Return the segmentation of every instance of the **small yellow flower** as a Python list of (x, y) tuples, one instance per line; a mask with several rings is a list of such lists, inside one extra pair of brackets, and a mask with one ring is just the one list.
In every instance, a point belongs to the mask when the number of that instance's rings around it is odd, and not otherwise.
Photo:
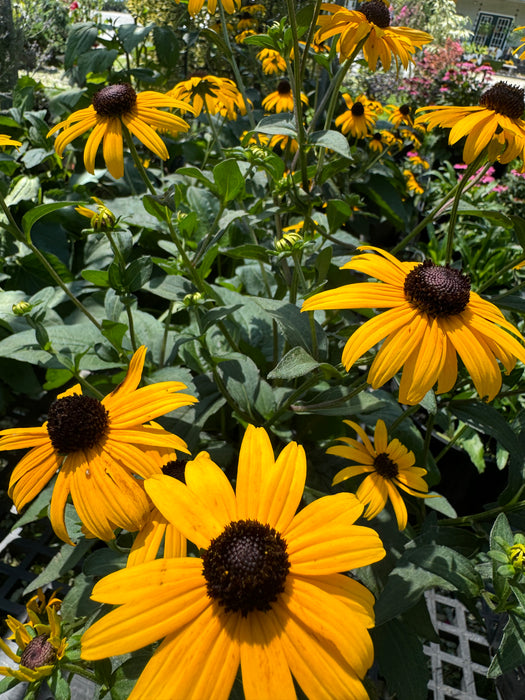
[(94, 173), (96, 153), (103, 140), (103, 156), (107, 167), (112, 176), (117, 179), (123, 177), (124, 171), (123, 146), (123, 127), (125, 127), (162, 160), (166, 160), (169, 156), (166, 146), (157, 133), (157, 129), (174, 133), (183, 132), (189, 130), (189, 125), (179, 117), (157, 108), (164, 107), (192, 109), (167, 94), (150, 91), (136, 93), (131, 85), (125, 83), (105, 87), (96, 92), (89, 107), (75, 112), (48, 131), (48, 137), (63, 128), (55, 143), (55, 149), (58, 155), (62, 157), (65, 147), (79, 136), (92, 129), (84, 149), (84, 164), (88, 172)]
[(278, 51), (271, 49), (265, 48), (257, 53), (256, 58), (262, 62), (262, 69), (265, 74), (273, 75), (274, 74), (283, 73), (286, 69), (286, 62), (285, 60)]
[(402, 171), (405, 177), (407, 182), (407, 188), (408, 190), (417, 194), (422, 194), (424, 191), (424, 189), (417, 180), (414, 175), (410, 170), (406, 169)]
[(97, 197), (94, 196), (90, 198), (97, 204), (97, 212), (82, 205), (75, 207), (75, 210), (81, 215), (90, 219), (92, 228), (96, 231), (101, 231), (114, 228), (116, 221), (116, 217), (106, 205)]
[(0, 648), (8, 658), (18, 664), (18, 668), (0, 667), (0, 675), (12, 677), (22, 682), (35, 682), (51, 675), (56, 664), (63, 658), (67, 645), (67, 639), (61, 636), (61, 625), (59, 613), (61, 602), (53, 593), (47, 603), (41, 589), (27, 604), (26, 609), (29, 619), (25, 624), (9, 615), (6, 622), (12, 633), (10, 638), (16, 641), (19, 653), (14, 653), (9, 645), (0, 638)]
[[(271, 93), (262, 100), (262, 105), (265, 110), (270, 111), (274, 111), (278, 113), (283, 112), (293, 112), (294, 106), (294, 97), (290, 83), (286, 80), (281, 80), (278, 85), (277, 90)], [(301, 92), (300, 99), (306, 105), (308, 104), (308, 100), (305, 94)]]
[(413, 126), (412, 108), (407, 104), (403, 104), (399, 106), (390, 104), (386, 106), (385, 110), (388, 116), (389, 121), (393, 123), (395, 127), (399, 127), (400, 125), (405, 124), (409, 126)]
[(353, 100), (349, 94), (344, 93), (343, 98), (348, 109), (335, 119), (335, 126), (340, 127), (343, 134), (350, 134), (357, 138), (363, 138), (368, 135), (378, 119), (378, 115), (373, 103), (366, 96), (362, 94)]
[(246, 29), (241, 32), (235, 36), (235, 42), (239, 44), (243, 44), (246, 38), (253, 36), (254, 36), (258, 33), (253, 30), (254, 29)]
[(231, 79), (200, 72), (193, 75), (188, 79), (180, 82), (167, 93), (185, 106), (197, 116), (205, 109), (211, 114), (219, 114), (231, 120), (236, 120), (238, 111), (241, 115), (246, 113), (246, 106), (242, 94)]
[[(207, 5), (206, 9), (209, 14), (213, 15), (217, 8), (217, 2), (220, 1), (226, 13), (231, 14), (235, 13), (240, 8), (241, 0), (207, 0)], [(188, 12), (192, 17), (199, 13), (204, 6), (205, 0), (188, 0)], [(178, 4), (180, 0), (175, 0)]]
[(377, 516), (384, 508), (388, 500), (392, 502), (399, 530), (405, 530), (407, 523), (407, 508), (399, 492), (399, 488), (411, 495), (421, 498), (428, 497), (428, 486), (422, 477), (427, 473), (425, 469), (414, 466), (415, 462), (414, 452), (409, 451), (397, 438), (389, 442), (385, 423), (381, 419), (376, 422), (373, 445), (362, 428), (355, 422), (348, 420), (343, 421), (358, 434), (362, 442), (346, 437), (338, 438), (345, 446), (333, 446), (326, 452), (359, 463), (354, 466), (347, 467), (338, 472), (334, 478), (332, 485), (336, 485), (349, 478), (362, 474), (368, 474), (359, 487), (356, 493), (357, 498), (367, 507), (363, 516), (370, 520)]

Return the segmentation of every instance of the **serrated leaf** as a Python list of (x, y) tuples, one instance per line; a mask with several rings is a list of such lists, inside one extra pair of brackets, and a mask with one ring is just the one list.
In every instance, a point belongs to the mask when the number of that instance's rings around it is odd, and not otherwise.
[(284, 135), (296, 138), (297, 134), (294, 122), (290, 119), (288, 119), (281, 114), (275, 114), (263, 118), (257, 125), (254, 131), (261, 133), (273, 135)]
[(73, 24), (70, 29), (67, 41), (64, 59), (64, 67), (66, 70), (72, 67), (77, 57), (92, 47), (96, 40), (98, 35), (98, 30), (96, 25), (92, 22), (81, 23)]
[(143, 256), (133, 261), (126, 268), (124, 276), (124, 283), (128, 291), (133, 292), (142, 289), (144, 285), (148, 282), (151, 276), (153, 265), (152, 260), (150, 256)]
[(134, 23), (130, 23), (128, 24), (122, 24), (117, 27), (117, 36), (120, 41), (125, 52), (130, 53), (147, 37), (154, 27), (154, 24), (150, 24), (145, 27)]

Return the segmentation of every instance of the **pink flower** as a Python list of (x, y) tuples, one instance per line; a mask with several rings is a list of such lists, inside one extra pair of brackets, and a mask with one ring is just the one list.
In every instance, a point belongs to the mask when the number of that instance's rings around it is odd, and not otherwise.
[(69, 9), (70, 11), (74, 11), (78, 9), (79, 7), (79, 3), (76, 1), (78, 0), (72, 0), (74, 1), (70, 4)]

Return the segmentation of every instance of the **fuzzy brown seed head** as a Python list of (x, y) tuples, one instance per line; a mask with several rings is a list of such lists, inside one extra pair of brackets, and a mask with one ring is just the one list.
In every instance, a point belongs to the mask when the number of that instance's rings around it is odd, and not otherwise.
[(135, 91), (131, 85), (124, 83), (120, 84), (107, 86), (95, 93), (92, 99), (93, 106), (98, 115), (105, 117), (119, 117), (130, 112), (136, 104), (137, 96)]
[(101, 402), (94, 398), (82, 395), (74, 394), (58, 399), (51, 404), (48, 414), (47, 430), (53, 446), (59, 454), (68, 454), (83, 449), (91, 448), (100, 443), (106, 436), (109, 424), (109, 415)]
[(240, 612), (243, 617), (253, 610), (267, 611), (271, 609), (271, 605), (284, 590), (285, 583), (290, 567), (285, 540), (272, 528), (255, 520), (241, 520), (230, 523), (218, 537), (212, 540), (208, 549), (202, 554), (203, 564), (203, 574), (206, 581), (208, 595), (227, 611)]
[(185, 470), (187, 462), (183, 460), (178, 459), (176, 460), (172, 460), (166, 463), (162, 468), (162, 472), (166, 475), (177, 479), (183, 483), (185, 483)]
[(361, 102), (358, 101), (353, 104), (351, 108), (351, 112), (353, 116), (358, 117), (363, 116), (365, 112), (365, 108)]
[(411, 113), (411, 109), (409, 105), (408, 104), (404, 104), (399, 107), (399, 112), (405, 117), (410, 115)]
[(386, 479), (393, 479), (398, 475), (399, 471), (397, 464), (385, 453), (379, 453), (374, 459), (373, 465), (377, 473), (382, 477)]
[(34, 670), (42, 666), (52, 665), (56, 660), (56, 650), (48, 640), (49, 638), (47, 634), (41, 634), (31, 640), (27, 645), (21, 655), (20, 664), (26, 668)]
[(287, 80), (283, 80), (279, 82), (277, 89), (278, 93), (282, 95), (289, 95), (291, 92), (291, 88), (290, 84)]
[(429, 260), (425, 260), (422, 264), (417, 266), (407, 275), (404, 285), (404, 290), (407, 301), (421, 312), (427, 313), (432, 317), (446, 317), (458, 314), (465, 310), (470, 300), (470, 280), (468, 276), (460, 271), (447, 266), (438, 266)]
[(493, 110), (512, 119), (519, 119), (525, 110), (524, 89), (501, 81), (492, 86), (482, 94), (479, 102), (480, 106)]
[(384, 29), (390, 26), (390, 12), (388, 6), (381, 0), (370, 0), (369, 2), (365, 2), (358, 6), (358, 10), (363, 13), (368, 21), (381, 28)]

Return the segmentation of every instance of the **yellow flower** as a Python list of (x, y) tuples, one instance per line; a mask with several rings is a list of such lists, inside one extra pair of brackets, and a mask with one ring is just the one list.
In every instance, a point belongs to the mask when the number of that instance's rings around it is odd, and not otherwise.
[(422, 158), (418, 153), (413, 151), (409, 151), (406, 155), (409, 162), (413, 165), (417, 166), (421, 166), (423, 169), (428, 170), (430, 166), (429, 162)]
[(397, 128), (402, 124), (405, 124), (409, 126), (413, 126), (412, 110), (409, 104), (403, 104), (399, 106), (391, 104), (386, 106), (385, 111), (387, 112), (388, 118)]
[(390, 27), (390, 12), (387, 4), (379, 0), (370, 0), (359, 5), (359, 11), (350, 10), (336, 4), (323, 3), (320, 8), (330, 14), (320, 15), (317, 22), (320, 27), (317, 33), (318, 39), (325, 40), (331, 36), (340, 35), (336, 46), (342, 61), (350, 57), (362, 40), (366, 39), (363, 46), (363, 53), (371, 70), (376, 71), (378, 59), (386, 70), (390, 69), (392, 55), (398, 67), (400, 61), (405, 68), (412, 62), (415, 50), (430, 42), (432, 38), (428, 33), (407, 27)]
[(422, 498), (428, 497), (428, 486), (422, 477), (427, 473), (425, 469), (416, 467), (414, 453), (410, 451), (396, 438), (389, 442), (385, 422), (381, 419), (376, 422), (373, 446), (363, 429), (355, 422), (348, 420), (343, 421), (358, 434), (362, 442), (346, 437), (338, 438), (346, 444), (329, 448), (326, 453), (342, 457), (358, 464), (343, 469), (337, 473), (331, 485), (336, 485), (349, 478), (362, 474), (369, 474), (361, 483), (356, 493), (357, 497), (367, 508), (363, 516), (369, 519), (375, 518), (385, 507), (388, 499), (392, 502), (399, 530), (405, 530), (407, 523), (407, 509), (398, 489), (402, 489), (411, 495)]
[(257, 59), (262, 62), (262, 69), (265, 74), (271, 75), (284, 72), (286, 69), (286, 61), (280, 54), (278, 51), (266, 48), (258, 52), (256, 56)]
[(335, 126), (340, 127), (343, 134), (349, 133), (357, 138), (363, 138), (368, 135), (375, 124), (377, 120), (378, 116), (372, 102), (363, 94), (358, 97), (353, 101), (349, 94), (344, 93), (343, 98), (348, 109), (335, 119)]
[(184, 105), (184, 109), (190, 109), (197, 117), (205, 107), (211, 114), (219, 114), (231, 120), (237, 119), (237, 110), (242, 114), (246, 114), (246, 106), (242, 94), (232, 80), (205, 73), (196, 73), (186, 80), (180, 82), (173, 88), (167, 94), (178, 100)]
[(236, 29), (240, 32), (247, 29), (253, 29), (257, 28), (258, 24), (258, 19), (253, 17), (251, 13), (244, 11), (240, 14), (240, 18), (237, 24)]
[[(517, 48), (512, 51), (513, 55), (521, 51), (520, 56), (519, 54), (518, 59), (523, 60), (525, 59), (525, 37), (523, 37), (519, 40), (522, 42)], [(525, 26), (518, 26), (520, 27), (516, 27), (513, 31), (521, 31), (525, 30)]]
[(253, 30), (254, 29), (246, 29), (235, 36), (235, 42), (239, 44), (243, 44), (246, 38), (253, 36), (254, 36), (258, 33)]
[(275, 134), (277, 135), (272, 136), (269, 143), (269, 148), (274, 148), (278, 145), (284, 153), (288, 148), (291, 155), (296, 153), (299, 147), (298, 141), (292, 137), (285, 135)]
[(155, 461), (150, 460), (140, 446), (163, 447), (189, 452), (183, 440), (159, 427), (148, 423), (160, 415), (197, 401), (193, 396), (177, 393), (186, 388), (184, 384), (171, 381), (158, 383), (138, 388), (147, 350), (143, 345), (133, 354), (125, 380), (101, 401), (82, 394), (81, 385), (76, 385), (59, 395), (48, 411), (48, 419), (41, 427), (0, 430), (0, 451), (32, 448), (20, 461), (11, 475), (8, 493), (19, 511), (38, 494), (58, 470), (50, 507), (50, 517), (53, 528), (58, 537), (71, 544), (64, 520), (64, 510), (69, 493), (81, 521), (90, 535), (103, 540), (111, 540), (116, 526), (133, 532), (139, 530), (151, 508), (141, 482), (135, 476), (146, 478), (160, 471)]
[[(207, 12), (211, 15), (215, 13), (217, 6), (217, 2), (220, 1), (226, 13), (231, 14), (235, 13), (240, 8), (241, 0), (207, 0)], [(188, 0), (188, 12), (192, 17), (200, 12), (204, 5), (204, 0)], [(178, 4), (180, 0), (175, 0)]]
[[(262, 105), (265, 110), (278, 112), (292, 112), (294, 108), (294, 98), (290, 84), (286, 79), (279, 82), (277, 90), (271, 93), (262, 100)], [(308, 100), (305, 94), (301, 93), (300, 98), (303, 103), (307, 105), (308, 104)]]
[(424, 189), (417, 180), (414, 175), (410, 170), (406, 169), (402, 171), (405, 177), (407, 182), (407, 188), (408, 190), (417, 194), (422, 194), (424, 191)]
[(373, 626), (373, 596), (358, 582), (338, 572), (377, 562), (385, 553), (378, 536), (371, 528), (353, 525), (364, 509), (355, 496), (345, 493), (320, 498), (294, 514), (301, 501), (306, 475), (306, 460), (303, 448), (293, 442), (287, 445), (275, 461), (267, 431), (249, 425), (241, 447), (235, 494), (223, 471), (204, 452), (186, 466), (186, 485), (162, 475), (146, 480), (146, 490), (159, 510), (199, 548), (202, 557), (157, 560), (111, 574), (94, 585), (93, 599), (121, 606), (95, 623), (82, 637), (82, 656), (86, 659), (98, 659), (129, 652), (164, 638), (138, 680), (128, 700), (147, 700), (164, 695), (168, 686), (171, 699), (208, 698), (227, 700), (240, 664), (245, 695), (253, 700), (296, 698), (292, 675), (308, 697), (368, 698), (361, 681), (373, 661), (373, 649), (367, 628)]
[(155, 130), (160, 129), (173, 133), (188, 131), (189, 125), (179, 117), (159, 110), (158, 107), (189, 108), (168, 95), (151, 91), (136, 93), (131, 85), (125, 83), (107, 86), (96, 92), (89, 107), (75, 112), (66, 119), (53, 127), (48, 133), (48, 137), (59, 130), (64, 129), (55, 142), (55, 150), (61, 157), (66, 146), (79, 136), (93, 128), (84, 148), (84, 164), (88, 172), (94, 172), (96, 154), (100, 144), (103, 140), (103, 156), (107, 167), (112, 176), (117, 179), (124, 175), (123, 144), (123, 126), (161, 159), (166, 160), (169, 156), (166, 146)]
[(450, 129), (449, 144), (454, 144), (466, 135), (463, 153), (464, 163), (471, 163), (488, 147), (487, 155), (489, 160), (507, 163), (519, 156), (524, 161), (523, 152), (525, 148), (525, 122), (521, 118), (525, 106), (523, 89), (503, 82), (497, 82), (481, 95), (479, 106), (434, 106), (424, 107), (417, 110), (416, 126), (420, 124), (427, 124), (430, 130), (438, 126)]
[(67, 644), (66, 638), (61, 637), (61, 626), (59, 612), (61, 602), (53, 593), (47, 603), (41, 589), (27, 604), (26, 609), (29, 619), (25, 624), (8, 615), (6, 622), (12, 633), (10, 639), (14, 639), (18, 647), (19, 653), (14, 653), (10, 646), (0, 638), (0, 650), (19, 666), (18, 668), (0, 667), (0, 675), (12, 677), (22, 682), (34, 682), (51, 675), (57, 662), (63, 658)]
[(0, 134), (0, 147), (9, 146), (14, 146), (18, 149), (22, 144), (21, 142), (11, 138), (10, 136)]
[(421, 147), (421, 141), (417, 134), (410, 129), (406, 128), (402, 128), (399, 132), (400, 136), (404, 139), (410, 141), (415, 148)]
[(101, 231), (114, 228), (116, 222), (116, 218), (109, 208), (105, 206), (103, 202), (97, 197), (94, 196), (90, 198), (97, 204), (97, 212), (82, 205), (75, 207), (75, 211), (84, 217), (89, 218), (92, 228), (97, 231)]
[(342, 269), (354, 270), (375, 277), (380, 283), (357, 283), (322, 292), (305, 301), (301, 310), (385, 308), (389, 310), (367, 321), (347, 340), (341, 360), (347, 370), (366, 352), (379, 342), (385, 340), (370, 367), (368, 381), (375, 390), (386, 383), (403, 367), (399, 393), (399, 402), (416, 405), (437, 382), (437, 394), (451, 391), (457, 379), (457, 353), (461, 357), (480, 397), (492, 400), (499, 392), (502, 382), (497, 360), (501, 362), (507, 374), (514, 368), (516, 358), (525, 363), (525, 348), (512, 334), (522, 339), (518, 330), (506, 320), (497, 307), (470, 290), (470, 279), (458, 270), (445, 266), (437, 266), (427, 259), (424, 263), (401, 262), (387, 252), (371, 246), (363, 246), (378, 253), (362, 253), (353, 257)]
[[(163, 557), (169, 558), (186, 556), (187, 550), (187, 544), (186, 539), (179, 530), (170, 523), (155, 506), (153, 506), (141, 529), (136, 536), (129, 554), (126, 566), (132, 566), (154, 560), (163, 544)], [(158, 463), (159, 471), (171, 478), (175, 478), (185, 483), (185, 470), (186, 462), (179, 460), (174, 452), (160, 448), (145, 450), (150, 458)]]

